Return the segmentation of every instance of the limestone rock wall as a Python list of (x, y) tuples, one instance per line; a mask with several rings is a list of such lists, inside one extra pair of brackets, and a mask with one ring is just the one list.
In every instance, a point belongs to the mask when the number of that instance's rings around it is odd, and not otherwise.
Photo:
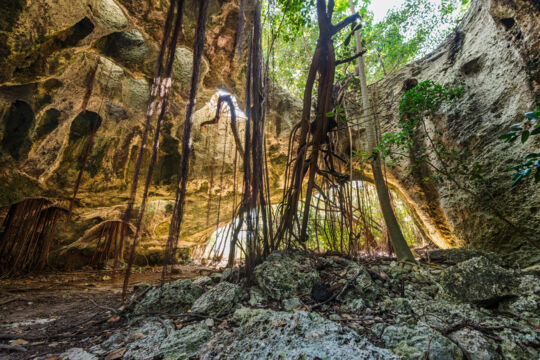
[[(111, 219), (109, 209), (125, 203), (143, 128), (151, 83), (153, 78), (169, 0), (15, 0), (0, 9), (0, 170), (0, 207), (9, 205), (31, 196), (44, 196), (65, 199), (70, 197), (79, 171), (82, 155), (92, 130), (92, 124), (97, 121), (98, 129), (83, 179), (76, 209), (75, 223), (68, 229), (59, 229), (58, 236), (67, 241), (77, 240), (84, 230), (100, 221)], [(205, 229), (207, 209), (215, 217), (217, 198), (208, 208), (207, 201), (210, 173), (214, 172), (216, 188), (219, 181), (225, 140), (232, 141), (232, 133), (223, 124), (211, 126), (204, 133), (199, 130), (200, 123), (215, 116), (208, 102), (219, 88), (225, 88), (240, 99), (244, 98), (247, 39), (242, 43), (244, 57), (237, 63), (233, 61), (240, 1), (234, 0), (212, 0), (210, 4), (200, 85), (195, 118), (195, 148), (202, 151), (193, 160), (187, 218), (195, 220), (193, 225), (185, 229), (188, 235)], [(151, 200), (174, 199), (174, 186), (180, 161), (180, 144), (192, 70), (192, 50), (199, 1), (185, 0), (183, 26), (175, 56), (173, 72), (173, 88), (160, 142), (160, 152), (155, 171)], [(232, 188), (234, 150), (226, 143), (224, 188)], [(151, 223), (145, 236), (159, 240), (167, 226)], [(86, 113), (81, 110), (94, 72), (95, 78)], [(246, 3), (246, 27), (251, 21), (253, 2)], [(223, 206), (225, 215), (232, 211), (232, 201)], [(150, 156), (149, 149), (142, 167), (146, 169)]]
[[(429, 123), (431, 135), (437, 130), (443, 133), (442, 140), (447, 147), (471, 152), (474, 160), (486, 170), (487, 183), (474, 185), (473, 190), (498, 210), (506, 219), (522, 228), (528, 228), (528, 238), (540, 246), (540, 192), (532, 180), (512, 189), (511, 173), (504, 172), (505, 168), (518, 163), (527, 153), (539, 150), (540, 139), (531, 139), (525, 144), (509, 145), (497, 139), (512, 124), (522, 121), (524, 113), (534, 110), (540, 100), (540, 3), (535, 0), (475, 0), (462, 22), (441, 46), (430, 55), (405, 67), (370, 86), (372, 105), (381, 124), (381, 132), (399, 131), (399, 99), (411, 85), (428, 79), (453, 88), (463, 87), (465, 95), (451, 106), (441, 109), (441, 114)], [(524, 235), (497, 216), (476, 197), (448, 183), (434, 185), (415, 180), (407, 168), (410, 163), (404, 160), (396, 170), (388, 169), (390, 182), (401, 190), (413, 207), (432, 240), (441, 247), (471, 247), (502, 251), (518, 251), (522, 262), (538, 262), (540, 258), (537, 251), (524, 240)], [(359, 93), (351, 95), (348, 103), (353, 122), (362, 123), (361, 97)], [(359, 149), (366, 149), (365, 126), (357, 129), (356, 143)]]

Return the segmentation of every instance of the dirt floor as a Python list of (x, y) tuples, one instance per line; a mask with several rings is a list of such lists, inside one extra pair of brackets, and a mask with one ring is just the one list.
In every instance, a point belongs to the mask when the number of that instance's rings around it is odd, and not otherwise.
[[(112, 271), (89, 271), (49, 273), (18, 278), (0, 280), (0, 359), (56, 359), (47, 355), (53, 353), (60, 353), (64, 349), (80, 346), (85, 348), (101, 341), (123, 325), (123, 320), (117, 315), (122, 306), (121, 293), (123, 274), (115, 277)], [(130, 294), (135, 284), (141, 283), (158, 284), (161, 279), (161, 267), (137, 269), (130, 278)], [(193, 278), (214, 272), (218, 269), (202, 266), (185, 265), (187, 266), (175, 266), (169, 279)]]

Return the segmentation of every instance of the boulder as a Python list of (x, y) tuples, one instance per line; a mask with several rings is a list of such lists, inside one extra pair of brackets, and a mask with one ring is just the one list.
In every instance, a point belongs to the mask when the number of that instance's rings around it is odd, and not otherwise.
[(252, 306), (259, 304), (265, 300), (265, 298), (261, 290), (256, 287), (251, 287), (249, 293), (249, 304)]
[(117, 122), (128, 119), (127, 111), (120, 106), (110, 101), (109, 100), (106, 104), (106, 109), (108, 117), (113, 120)]
[(212, 337), (212, 333), (205, 322), (198, 324), (187, 326), (177, 331), (172, 331), (159, 345), (161, 355), (166, 359), (190, 359), (196, 355), (200, 350)]
[(462, 262), (472, 259), (472, 258), (482, 256), (488, 259), (492, 262), (498, 265), (505, 265), (505, 264), (501, 257), (494, 253), (490, 252), (471, 249), (461, 248), (453, 248), (451, 249), (441, 249), (431, 250), (426, 253), (424, 258), (429, 262), (433, 262), (439, 264), (455, 265)]
[(472, 360), (497, 360), (502, 359), (501, 355), (497, 352), (497, 345), (485, 337), (479, 331), (466, 328), (464, 328), (449, 335), (450, 339), (456, 343), (465, 354), (467, 359)]
[(287, 299), (310, 293), (314, 283), (320, 281), (319, 275), (315, 269), (310, 259), (298, 252), (286, 251), (276, 251), (268, 256), (267, 260), (255, 268), (255, 278), (259, 288), (263, 291), (263, 294), (277, 300)]
[[(178, 81), (181, 92), (189, 91), (193, 66), (193, 52), (189, 49), (180, 47), (176, 49), (174, 62), (173, 65), (173, 75), (174, 79)], [(208, 66), (203, 59), (200, 66), (200, 79), (203, 79), (208, 70)]]
[(464, 358), (462, 352), (457, 345), (441, 334), (427, 326), (409, 326), (405, 325), (401, 326), (396, 326), (392, 325), (384, 328), (382, 332), (381, 338), (392, 351), (403, 359), (418, 359), (441, 360), (460, 360)]
[(515, 276), (513, 271), (507, 270), (493, 263), (486, 258), (481, 256), (460, 263), (444, 270), (441, 275), (440, 281), (441, 285), (447, 294), (464, 302), (470, 302), (485, 306), (490, 306), (498, 304), (502, 300), (515, 295)]
[(351, 304), (347, 306), (351, 309), (359, 309), (363, 306), (357, 300), (361, 299), (364, 305), (372, 306), (379, 301), (385, 291), (380, 284), (375, 282), (367, 270), (363, 267), (351, 261), (348, 266), (345, 268), (346, 274), (342, 282), (344, 283), (349, 279), (356, 278), (343, 297), (345, 304)]
[(186, 279), (182, 279), (170, 283), (164, 284), (163, 287), (156, 287), (149, 291), (140, 303), (136, 306), (135, 311), (136, 314), (140, 314), (148, 312), (165, 312), (173, 314), (176, 313), (183, 313), (190, 309), (196, 299), (202, 295), (203, 291), (202, 287), (197, 285)]
[(223, 272), (220, 281), (224, 281), (233, 283), (234, 282), (238, 282), (240, 278), (240, 270), (237, 266), (233, 268), (226, 268)]
[(518, 284), (516, 292), (519, 296), (516, 298), (511, 298), (499, 304), (499, 310), (503, 312), (508, 312), (518, 317), (529, 324), (535, 327), (540, 327), (540, 279), (534, 275), (523, 275), (518, 278)]
[(121, 96), (124, 103), (133, 108), (140, 111), (146, 110), (146, 108), (150, 94), (150, 85), (146, 79), (127, 79), (127, 78), (122, 81), (122, 91)]
[(232, 312), (239, 300), (242, 294), (241, 286), (226, 282), (222, 282), (217, 285), (205, 293), (194, 302), (191, 310), (195, 313), (206, 314), (218, 317)]
[(113, 33), (99, 40), (95, 46), (106, 55), (114, 59), (124, 63), (130, 63), (135, 64), (143, 61), (149, 49), (142, 34), (136, 28), (128, 31), (118, 32)]
[(432, 300), (416, 299), (414, 300), (408, 300), (416, 319), (417, 318), (421, 317), (424, 323), (432, 326), (443, 327), (466, 320), (476, 323), (481, 323), (488, 319), (490, 312), (489, 310), (483, 308), (479, 308), (473, 304), (455, 302), (453, 299), (440, 299)]
[(216, 335), (202, 350), (199, 354), (201, 360), (214, 359), (357, 359), (399, 359), (387, 349), (378, 348), (349, 328), (326, 319), (315, 313), (309, 313), (301, 311), (295, 313), (277, 312), (268, 310), (241, 308), (236, 311), (232, 321), (239, 326), (230, 331), (224, 331)]
[(106, 30), (114, 31), (125, 30), (128, 26), (128, 20), (124, 14), (121, 8), (116, 4), (114, 0), (91, 0), (89, 6), (93, 15), (94, 19), (97, 23), (99, 25)]
[(196, 285), (203, 287), (213, 284), (213, 280), (209, 277), (207, 276), (203, 276), (193, 281), (193, 284)]
[(168, 332), (159, 321), (150, 320), (128, 335), (125, 339), (128, 343), (126, 346), (126, 351), (122, 358), (128, 360), (143, 360), (155, 358), (172, 359), (188, 359), (196, 355), (199, 350), (211, 339), (212, 333), (204, 323), (187, 326), (179, 330), (175, 330), (171, 323), (166, 320), (165, 324), (168, 328)]
[(408, 314), (412, 312), (411, 304), (407, 298), (387, 298), (381, 303), (381, 308), (386, 311), (393, 312), (401, 314)]
[[(530, 346), (526, 347), (523, 344), (532, 343), (538, 343), (538, 336), (535, 329), (521, 327), (520, 331), (514, 331), (508, 328), (494, 333), (503, 340), (499, 344), (499, 348), (503, 358), (507, 359), (517, 360), (540, 359), (540, 351)], [(511, 324), (514, 326), (519, 326), (519, 324)]]
[(60, 359), (65, 360), (98, 360), (98, 357), (86, 351), (81, 348), (70, 348), (59, 356)]
[(303, 305), (299, 298), (292, 298), (291, 299), (287, 299), (283, 300), (283, 306), (286, 311), (293, 311), (293, 310), (301, 308)]

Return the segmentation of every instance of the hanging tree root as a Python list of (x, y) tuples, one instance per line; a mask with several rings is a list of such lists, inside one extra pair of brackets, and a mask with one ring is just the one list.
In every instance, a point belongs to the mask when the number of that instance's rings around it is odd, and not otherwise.
[(50, 200), (42, 198), (31, 198), (10, 206), (7, 215), (4, 220), (3, 226), (4, 230), (0, 235), (0, 272), (8, 275), (17, 272), (26, 272), (34, 270), (42, 270), (47, 264), (49, 251), (53, 243), (52, 235), (57, 222), (67, 214), (67, 210), (61, 207), (54, 205)]
[(238, 151), (243, 158), (244, 154), (244, 149), (243, 149), (238, 131), (236, 117), (236, 111), (231, 95), (220, 95), (218, 99), (216, 110), (216, 115), (213, 120), (208, 121), (201, 123), (200, 127), (202, 128), (208, 125), (217, 124), (220, 118), (221, 112), (222, 103), (224, 102), (228, 105), (230, 113), (231, 122), (230, 126), (235, 140), (236, 146)]
[[(289, 183), (289, 187), (284, 196), (285, 209), (276, 235), (278, 245), (286, 234), (296, 237), (294, 233), (294, 225), (298, 210), (299, 199), (305, 175), (305, 166), (309, 168), (302, 221), (299, 238), (301, 243), (307, 242), (307, 230), (311, 199), (315, 185), (315, 176), (323, 174), (328, 175), (335, 173), (333, 166), (325, 173), (320, 171), (318, 162), (322, 144), (328, 139), (327, 133), (331, 128), (327, 114), (331, 112), (333, 104), (333, 88), (336, 62), (332, 36), (359, 18), (359, 14), (354, 14), (334, 26), (331, 21), (334, 8), (334, 1), (329, 1), (327, 8), (325, 0), (317, 0), (317, 12), (320, 34), (308, 75), (304, 94), (302, 118), (300, 124), (301, 131), (298, 140), (298, 149), (292, 172), (292, 178)], [(318, 73), (317, 109), (317, 114), (314, 122), (313, 137), (311, 143), (306, 142), (310, 131), (310, 124), (312, 101), (312, 91)], [(309, 152), (310, 158), (305, 158)], [(332, 163), (327, 157), (327, 163)], [(338, 178), (344, 178), (336, 174)]]
[[(157, 97), (163, 81), (163, 65), (167, 44), (170, 39), (170, 34), (175, 14), (175, 10), (177, 5), (181, 7), (183, 3), (179, 3), (176, 1), (171, 1), (169, 7), (165, 24), (163, 38), (161, 44), (157, 62), (157, 67), (152, 86), (150, 95), (150, 99), (147, 110), (143, 133), (141, 138), (141, 142), (135, 165), (132, 183), (131, 182), (130, 193), (125, 212), (122, 220), (127, 223), (131, 220), (132, 212), (138, 185), (139, 175), (143, 160), (145, 147), (151, 127), (151, 120), (155, 110), (157, 102)], [(124, 248), (125, 234), (122, 230), (120, 239), (119, 250)], [(121, 254), (116, 252), (113, 267), (116, 271)]]
[(157, 105), (157, 109), (158, 115), (154, 135), (151, 159), (150, 160), (144, 188), (142, 200), (138, 215), (135, 235), (134, 235), (130, 252), (123, 285), (122, 298), (125, 299), (131, 270), (135, 257), (135, 252), (137, 244), (142, 228), (142, 224), (146, 206), (150, 186), (152, 182), (152, 177), (159, 150), (159, 140), (161, 127), (168, 105), (168, 99), (172, 83), (171, 77), (175, 55), (176, 46), (180, 33), (182, 25), (183, 5), (183, 0), (178, 0), (178, 8), (175, 22), (167, 53), (167, 57), (164, 75), (164, 79), (161, 83), (161, 88), (159, 92), (159, 101)]
[(199, 10), (195, 38), (193, 57), (193, 66), (190, 91), (190, 96), (186, 110), (182, 140), (182, 152), (181, 163), (179, 169), (176, 190), (175, 202), (167, 241), (165, 250), (164, 263), (162, 275), (162, 283), (164, 282), (167, 271), (167, 267), (170, 262), (171, 257), (176, 253), (178, 238), (183, 218), (190, 157), (192, 137), (193, 117), (194, 109), (200, 74), (200, 67), (202, 56), (204, 49), (206, 24), (208, 14), (209, 0), (201, 0), (199, 3)]

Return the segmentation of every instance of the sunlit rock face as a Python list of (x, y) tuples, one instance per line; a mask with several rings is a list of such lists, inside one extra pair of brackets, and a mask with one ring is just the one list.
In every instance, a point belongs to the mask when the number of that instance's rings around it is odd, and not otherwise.
[[(80, 241), (85, 231), (104, 221), (117, 221), (121, 219), (132, 179), (169, 1), (139, 0), (32, 1), (16, 0), (0, 8), (0, 207), (16, 203), (28, 197), (42, 196), (61, 199), (66, 207), (73, 191), (85, 148), (95, 122), (97, 129), (94, 144), (89, 156), (75, 208), (75, 216), (69, 226), (60, 225), (56, 234), (57, 246), (51, 254), (51, 263), (67, 267), (81, 267), (89, 261), (95, 245)], [(240, 59), (234, 55), (240, 1), (211, 0), (210, 5), (200, 83), (193, 128), (193, 152), (181, 246), (191, 246), (206, 239), (219, 222), (230, 222), (234, 204), (241, 196), (241, 158), (237, 157), (229, 119), (227, 114), (216, 124), (201, 128), (201, 124), (214, 118), (217, 96), (227, 91), (236, 97), (238, 108), (244, 109), (246, 64), (248, 45), (245, 36)], [(173, 89), (162, 129), (158, 159), (156, 164), (141, 244), (137, 258), (141, 265), (160, 262), (172, 211), (177, 174), (181, 156), (181, 140), (193, 64), (193, 46), (199, 1), (185, 0), (182, 33), (177, 46), (173, 68)], [(273, 189), (272, 200), (277, 201), (286, 159), (287, 143), (291, 127), (298, 121), (301, 102), (280, 91), (272, 91), (272, 107), (269, 111), (267, 133), (269, 176)], [(139, 184), (143, 184), (151, 153), (151, 144), (147, 143)], [(244, 139), (245, 117), (240, 113), (237, 120), (240, 138)], [(253, 1), (246, 1), (246, 27), (250, 27)], [(91, 93), (84, 113), (83, 106), (90, 87)]]
[[(32, 195), (66, 199), (70, 197), (80, 169), (81, 159), (95, 122), (97, 131), (83, 178), (74, 221), (66, 230), (62, 225), (57, 234), (58, 239), (74, 242), (87, 229), (104, 220), (119, 220), (117, 206), (125, 204), (141, 139), (146, 111), (169, 1), (137, 0), (34, 1), (18, 0), (0, 8), (0, 180), (3, 184), (0, 193), (0, 206), (8, 206)], [(243, 54), (236, 63), (234, 54), (240, 1), (213, 0), (210, 4), (205, 50), (201, 65), (201, 77), (195, 117), (194, 146), (199, 151), (192, 160), (192, 170), (186, 221), (194, 220), (184, 231), (186, 237), (216, 224), (208, 225), (205, 218), (215, 219), (218, 195), (231, 193), (234, 157), (233, 138), (227, 118), (201, 132), (200, 124), (214, 117), (215, 109), (208, 102), (220, 88), (225, 88), (243, 102), (244, 94), (247, 51), (247, 38), (242, 45)], [(193, 63), (192, 51), (199, 1), (189, 0), (184, 2), (182, 34), (178, 42), (173, 69), (173, 88), (160, 139), (160, 149), (153, 178), (152, 201), (174, 199), (174, 187), (180, 162), (180, 149), (186, 105), (188, 99)], [(147, 247), (152, 253), (161, 251), (160, 243), (167, 234), (171, 207), (158, 210), (160, 216), (146, 219), (143, 241), (151, 240)], [(222, 206), (223, 220), (230, 219), (233, 199), (229, 196)], [(145, 178), (152, 145), (148, 143), (141, 178)], [(246, 3), (246, 26), (250, 26), (252, 1)], [(207, 196), (215, 192), (211, 206), (207, 206)], [(242, 136), (244, 120), (239, 119), (239, 129)], [(225, 168), (223, 181), (219, 181), (223, 163)], [(89, 99), (84, 113), (85, 96), (91, 93)], [(211, 172), (216, 180), (209, 186)]]
[[(529, 228), (530, 241), (540, 244), (540, 192), (532, 180), (512, 189), (511, 173), (503, 172), (506, 168), (518, 163), (527, 153), (538, 151), (540, 139), (532, 139), (525, 144), (508, 145), (497, 138), (513, 124), (522, 121), (524, 113), (534, 110), (540, 101), (540, 6), (539, 1), (511, 0), (478, 0), (473, 2), (463, 21), (441, 46), (428, 56), (403, 68), (371, 86), (370, 90), (383, 132), (399, 131), (399, 99), (410, 86), (428, 79), (452, 88), (463, 87), (464, 96), (452, 106), (441, 109), (442, 115), (429, 123), (431, 135), (440, 130), (443, 135), (442, 140), (447, 147), (471, 152), (474, 160), (484, 167), (488, 181), (485, 185), (472, 185), (472, 190), (483, 197), (509, 221), (521, 227)], [(505, 252), (519, 251), (522, 265), (539, 262), (540, 256), (524, 239), (525, 235), (521, 234), (471, 194), (448, 183), (435, 185), (416, 181), (407, 168), (409, 163), (403, 160), (398, 169), (388, 171), (390, 181), (399, 188), (416, 210), (418, 216), (426, 226), (428, 235), (441, 247), (472, 247)], [(362, 112), (360, 94), (353, 94), (350, 101), (351, 111), (359, 120)], [(360, 130), (356, 137), (357, 146), (366, 149), (365, 131)]]
[[(169, 1), (129, 0), (46, 1), (14, 0), (0, 9), (0, 179), (0, 207), (15, 203), (26, 197), (39, 196), (67, 199), (71, 196), (83, 152), (94, 122), (98, 124), (95, 141), (84, 175), (73, 221), (69, 227), (60, 226), (57, 235), (59, 246), (75, 242), (90, 228), (102, 221), (119, 219), (127, 197), (140, 142), (146, 108)], [(492, 204), (512, 222), (529, 226), (534, 237), (540, 227), (539, 194), (532, 182), (510, 190), (510, 174), (501, 171), (538, 147), (539, 138), (516, 147), (504, 144), (496, 138), (540, 101), (540, 57), (539, 12), (537, 1), (476, 0), (458, 30), (431, 55), (392, 74), (372, 87), (372, 97), (379, 99), (396, 99), (391, 107), (378, 101), (382, 131), (397, 131), (398, 102), (407, 84), (430, 79), (449, 86), (465, 88), (465, 96), (433, 125), (444, 133), (446, 145), (468, 150), (489, 170), (489, 187), (478, 191), (493, 197)], [(247, 42), (243, 44), (244, 56), (235, 64), (234, 55), (239, 1), (212, 0), (211, 4), (196, 112), (194, 116), (193, 154), (182, 236), (187, 246), (206, 239), (218, 225), (229, 222), (242, 190), (234, 175), (240, 178), (241, 162), (238, 158), (236, 168), (234, 143), (228, 120), (201, 128), (200, 124), (213, 118), (216, 93), (221, 86), (237, 97), (240, 108), (244, 108)], [(468, 246), (498, 251), (522, 250), (533, 263), (535, 254), (529, 251), (521, 235), (466, 193), (447, 185), (418, 185), (408, 173), (405, 162), (398, 171), (388, 171), (389, 180), (415, 209), (418, 222), (424, 225), (426, 235), (442, 247)], [(180, 155), (180, 146), (192, 64), (192, 51), (197, 11), (196, 0), (185, 1), (183, 33), (177, 46), (171, 103), (165, 118), (150, 199), (156, 206), (145, 219), (141, 250), (142, 265), (149, 259), (158, 262), (167, 233)], [(292, 127), (300, 120), (302, 102), (273, 86), (268, 103), (266, 139), (272, 202), (281, 200), (288, 140)], [(348, 101), (348, 115), (361, 117), (360, 99)], [(86, 113), (82, 109), (90, 77), (96, 71)], [(365, 145), (364, 131), (359, 130), (355, 135), (359, 149)], [(238, 118), (238, 130), (243, 138), (245, 120)], [(253, 3), (248, 0), (246, 9), (248, 27)], [(148, 149), (142, 167), (146, 170), (150, 156)]]

